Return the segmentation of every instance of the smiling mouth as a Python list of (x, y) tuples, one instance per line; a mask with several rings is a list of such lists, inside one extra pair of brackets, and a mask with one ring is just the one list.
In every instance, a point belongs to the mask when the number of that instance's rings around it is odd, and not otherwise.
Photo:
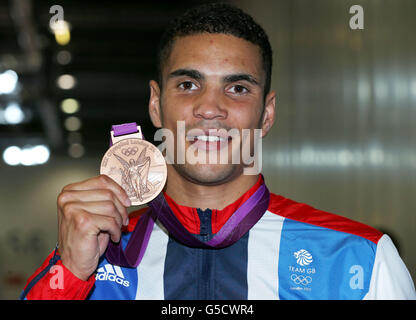
[(203, 135), (199, 135), (197, 136), (189, 137), (189, 141), (194, 142), (198, 141), (196, 140), (207, 142), (224, 142), (228, 140), (229, 139), (228, 137), (212, 136)]
[(219, 150), (227, 146), (230, 141), (232, 137), (228, 135), (222, 134), (218, 134), (210, 135), (204, 134), (192, 135), (188, 133), (186, 139), (191, 145), (197, 149), (202, 150), (208, 151), (213, 150)]

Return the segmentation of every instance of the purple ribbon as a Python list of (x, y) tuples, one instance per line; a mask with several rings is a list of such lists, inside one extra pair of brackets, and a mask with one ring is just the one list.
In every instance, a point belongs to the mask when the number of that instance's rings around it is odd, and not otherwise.
[[(176, 217), (167, 203), (165, 198), (162, 193), (149, 203), (149, 209), (140, 218), (124, 250), (123, 250), (121, 242), (115, 244), (110, 241), (106, 252), (106, 257), (109, 262), (115, 265), (126, 267), (137, 267), (142, 259), (148, 244), (149, 240), (155, 221), (159, 220), (173, 238), (187, 246), (201, 248), (223, 248), (231, 245), (237, 241), (252, 228), (268, 209), (270, 194), (268, 189), (265, 184), (263, 178), (263, 182), (260, 186), (233, 214), (227, 221), (220, 230), (211, 240), (205, 242), (198, 239), (185, 228)], [(135, 123), (134, 130), (123, 134), (138, 132)]]
[(137, 131), (137, 125), (134, 121), (133, 123), (128, 123), (117, 125), (113, 125), (112, 128), (113, 133), (114, 131), (114, 136), (119, 136), (127, 134), (136, 133)]

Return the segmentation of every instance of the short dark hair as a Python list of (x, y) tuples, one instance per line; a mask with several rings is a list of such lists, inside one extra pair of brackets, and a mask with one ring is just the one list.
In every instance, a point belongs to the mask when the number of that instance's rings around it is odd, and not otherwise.
[(163, 67), (171, 52), (173, 44), (176, 38), (191, 35), (202, 33), (215, 33), (232, 35), (246, 40), (254, 44), (259, 46), (262, 56), (263, 66), (265, 73), (265, 78), (264, 97), (270, 91), (271, 79), (272, 57), (272, 49), (267, 35), (261, 26), (255, 22), (253, 18), (238, 8), (229, 4), (221, 3), (210, 3), (194, 7), (172, 21), (168, 26), (161, 38), (158, 51), (158, 71), (159, 83), (162, 87), (162, 75)]

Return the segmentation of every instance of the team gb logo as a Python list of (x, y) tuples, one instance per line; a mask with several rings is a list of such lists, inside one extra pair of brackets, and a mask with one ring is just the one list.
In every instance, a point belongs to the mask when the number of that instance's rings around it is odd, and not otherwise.
[(307, 250), (303, 249), (301, 249), (293, 254), (296, 259), (297, 263), (302, 266), (306, 266), (310, 264), (313, 260), (312, 256)]

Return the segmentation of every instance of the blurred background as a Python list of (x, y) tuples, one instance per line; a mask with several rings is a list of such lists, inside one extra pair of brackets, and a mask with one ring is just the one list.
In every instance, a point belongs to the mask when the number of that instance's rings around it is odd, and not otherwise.
[[(278, 96), (276, 125), (263, 142), (263, 172), (271, 191), (326, 211), (333, 212), (378, 228), (392, 237), (414, 279), (416, 275), (416, 60), (416, 47), (414, 38), (416, 2), (411, 0), (335, 0), (286, 0), (278, 1), (256, 0), (237, 0), (232, 2), (252, 15), (267, 31), (274, 51), (273, 86)], [(148, 80), (156, 78), (156, 51), (159, 38), (169, 20), (191, 6), (208, 1), (82, 1), (0, 0), (0, 299), (16, 299), (29, 277), (55, 246), (57, 239), (56, 198), (66, 184), (86, 179), (99, 173), (101, 158), (107, 149), (111, 124), (138, 121), (149, 141), (155, 131), (146, 112), (149, 95)], [(351, 29), (349, 8), (357, 3), (364, 9), (364, 29)], [(52, 30), (49, 22), (58, 12), (50, 8), (59, 4), (64, 10), (64, 22)]]

